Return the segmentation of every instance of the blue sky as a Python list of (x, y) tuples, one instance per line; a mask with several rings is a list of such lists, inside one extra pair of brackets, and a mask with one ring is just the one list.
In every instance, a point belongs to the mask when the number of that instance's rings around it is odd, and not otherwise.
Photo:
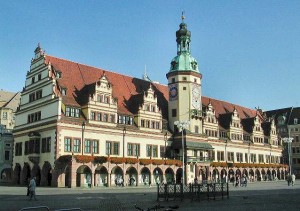
[(170, 62), (176, 54), (176, 42), (175, 33), (181, 23), (180, 14), (184, 9), (188, 28), (192, 34), (191, 48), (193, 57), (197, 59), (203, 77), (202, 81), (203, 95), (209, 97), (230, 102), (251, 108), (259, 107), (264, 110), (268, 110), (292, 106), (300, 106), (300, 92), (299, 88), (300, 74), (300, 1), (284, 0), (279, 1), (257, 0), (246, 1), (222, 0), (215, 1), (207, 0), (186, 0), (182, 1), (170, 0), (133, 0), (123, 1), (119, 0), (103, 1), (82, 0), (46, 1), (37, 0), (19, 1), (10, 1), (0, 0), (0, 89), (16, 92), (22, 89), (25, 84), (26, 73), (30, 67), (30, 62), (37, 44), (41, 43), (42, 48), (50, 55), (135, 77), (141, 78), (146, 65), (148, 75), (152, 80), (167, 84), (166, 74), (169, 70)]

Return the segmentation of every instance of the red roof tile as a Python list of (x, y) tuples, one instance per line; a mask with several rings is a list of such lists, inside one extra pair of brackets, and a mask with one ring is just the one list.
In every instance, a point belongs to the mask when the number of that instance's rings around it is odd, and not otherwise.
[[(132, 97), (145, 91), (149, 88), (150, 82), (113, 72), (66, 60), (46, 55), (46, 65), (49, 61), (56, 71), (60, 71), (62, 75), (61, 79), (57, 79), (58, 85), (64, 88), (67, 88), (67, 95), (63, 97), (63, 102), (66, 104), (79, 107), (83, 105), (82, 102), (87, 102), (89, 93), (86, 87), (94, 85), (101, 77), (105, 73), (108, 80), (112, 85), (113, 97), (118, 98), (118, 111), (119, 113), (131, 115), (132, 113), (128, 107), (128, 103)], [(210, 102), (215, 110), (216, 116), (218, 118), (220, 114), (232, 112), (236, 109), (241, 119), (258, 115), (261, 117), (255, 110), (247, 108), (238, 105), (202, 96), (202, 102), (206, 107)], [(162, 110), (163, 116), (166, 120), (168, 115), (167, 109), (169, 97), (168, 86), (155, 83), (152, 83), (158, 97), (158, 105)]]

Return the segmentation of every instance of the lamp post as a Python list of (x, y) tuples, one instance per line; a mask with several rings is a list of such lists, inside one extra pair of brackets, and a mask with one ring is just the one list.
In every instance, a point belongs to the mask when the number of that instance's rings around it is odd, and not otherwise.
[(186, 128), (187, 129), (190, 124), (190, 122), (188, 121), (175, 121), (174, 123), (182, 134), (182, 160), (183, 164), (182, 173), (183, 184), (185, 184), (185, 156), (184, 139), (183, 132)]
[(84, 120), (82, 123), (82, 139), (81, 150), (83, 156), (84, 144), (84, 133), (86, 124)]
[(250, 160), (251, 157), (250, 154), (250, 146), (251, 142), (249, 140), (248, 147), (248, 163), (252, 162)]
[(289, 174), (291, 175), (292, 166), (290, 165), (292, 165), (291, 162), (291, 157), (290, 159), (291, 153), (291, 144), (293, 140), (294, 139), (290, 137), (287, 137), (282, 139), (286, 144), (287, 142), (288, 148), (288, 154), (289, 168)]
[(165, 132), (164, 139), (165, 143), (164, 154), (164, 158), (166, 161), (166, 151), (167, 137), (167, 132)]
[[(226, 164), (227, 162), (227, 148), (228, 140), (225, 140), (225, 155), (224, 156)], [(227, 165), (227, 167), (228, 167), (228, 166)]]
[(126, 131), (126, 127), (124, 127), (123, 130), (123, 159), (125, 156), (125, 139)]
[(271, 156), (272, 145), (270, 143), (270, 152), (269, 163), (271, 163), (271, 158), (272, 154)]

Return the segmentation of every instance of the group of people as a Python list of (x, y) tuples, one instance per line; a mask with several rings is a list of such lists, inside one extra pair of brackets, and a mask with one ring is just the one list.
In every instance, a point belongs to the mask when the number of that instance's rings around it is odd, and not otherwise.
[(235, 179), (233, 176), (232, 181), (234, 186), (236, 187), (240, 186), (243, 187), (247, 187), (248, 180), (246, 175), (245, 174), (242, 176), (241, 177), (238, 173), (235, 177)]

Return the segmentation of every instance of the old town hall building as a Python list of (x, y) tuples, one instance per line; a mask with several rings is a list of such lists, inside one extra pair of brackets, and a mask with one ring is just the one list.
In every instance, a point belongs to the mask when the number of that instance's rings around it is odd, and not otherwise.
[(191, 56), (191, 33), (183, 19), (176, 34), (177, 54), (171, 61), (169, 70), (166, 74), (168, 84), (164, 85), (77, 63), (45, 54), (40, 45), (36, 48), (21, 96), (21, 101), (16, 116), (13, 168), (14, 183), (25, 184), (29, 177), (36, 176), (38, 185), (62, 187), (114, 186), (123, 180), (125, 185), (145, 185), (158, 183), (193, 182), (196, 177), (198, 181), (209, 180), (217, 181), (230, 179), (235, 175), (247, 175), (250, 180), (275, 179), (284, 179), (288, 166), (280, 164), (282, 155), (282, 146), (277, 137), (274, 119), (268, 118), (260, 111), (247, 108), (211, 98), (202, 96), (201, 85), (202, 76), (199, 70), (197, 60)]

